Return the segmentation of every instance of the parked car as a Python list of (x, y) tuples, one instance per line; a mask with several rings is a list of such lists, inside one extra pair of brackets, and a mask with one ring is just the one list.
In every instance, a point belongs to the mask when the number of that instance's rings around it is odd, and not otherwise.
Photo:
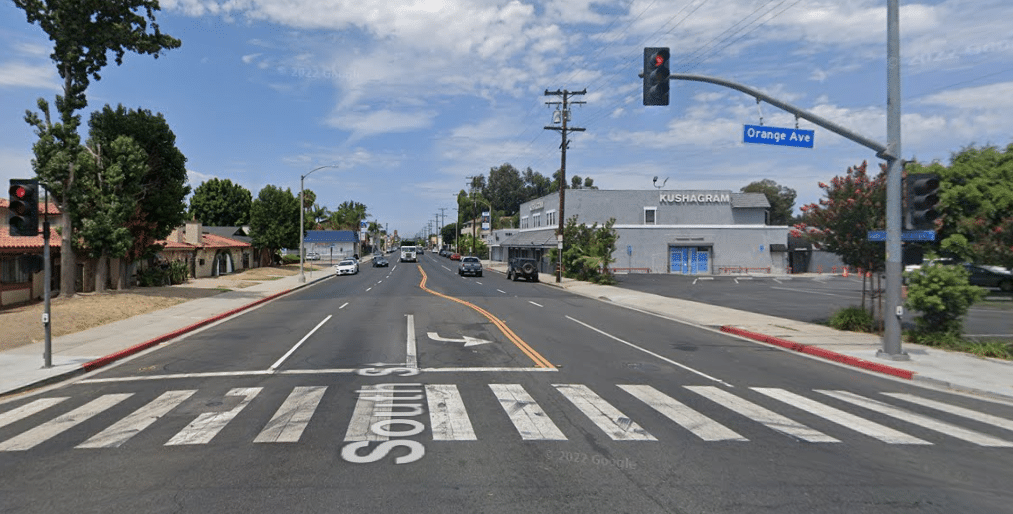
[(388, 267), (389, 263), (385, 257), (381, 256), (375, 256), (372, 262), (374, 267)]
[(335, 274), (338, 275), (354, 274), (358, 273), (358, 264), (356, 260), (352, 259), (344, 259), (338, 263), (335, 267)]
[(507, 279), (516, 281), (520, 278), (524, 278), (535, 282), (539, 282), (538, 260), (527, 258), (511, 258), (508, 262)]
[(483, 268), (479, 259), (476, 257), (467, 256), (462, 258), (458, 269), (459, 276), (470, 275), (481, 277), (483, 272)]
[(962, 265), (969, 271), (969, 284), (979, 286), (997, 288), (1003, 291), (1008, 292), (1013, 291), (1013, 273), (1006, 269), (996, 266), (975, 265), (966, 263)]
[(452, 260), (459, 261), (461, 260), (461, 255), (458, 253), (454, 253), (450, 255), (450, 259)]
[(318, 253), (314, 252), (310, 252), (305, 255), (305, 260), (310, 261), (322, 260), (321, 259), (321, 255)]

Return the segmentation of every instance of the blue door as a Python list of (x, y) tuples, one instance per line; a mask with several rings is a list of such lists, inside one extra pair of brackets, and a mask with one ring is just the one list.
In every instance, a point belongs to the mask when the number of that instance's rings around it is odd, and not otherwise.
[(709, 252), (705, 249), (692, 249), (692, 274), (709, 274)]
[(686, 274), (689, 273), (689, 248), (683, 247), (670, 247), (670, 273)]

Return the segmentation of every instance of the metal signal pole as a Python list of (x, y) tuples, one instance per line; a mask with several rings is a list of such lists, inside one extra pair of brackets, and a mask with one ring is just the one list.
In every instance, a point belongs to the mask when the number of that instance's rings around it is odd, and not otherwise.
[(585, 128), (568, 127), (569, 113), (569, 105), (587, 103), (582, 101), (572, 102), (568, 100), (571, 95), (586, 95), (586, 88), (580, 91), (557, 90), (551, 92), (545, 89), (544, 96), (562, 96), (562, 102), (546, 102), (547, 105), (562, 105), (562, 110), (560, 118), (561, 127), (551, 126), (544, 126), (548, 130), (559, 130), (561, 134), (561, 158), (559, 192), (558, 227), (557, 232), (557, 251), (558, 255), (556, 277), (556, 282), (561, 283), (562, 268), (563, 236), (565, 218), (564, 214), (566, 179), (566, 152), (569, 142), (567, 138), (568, 131), (585, 131)]

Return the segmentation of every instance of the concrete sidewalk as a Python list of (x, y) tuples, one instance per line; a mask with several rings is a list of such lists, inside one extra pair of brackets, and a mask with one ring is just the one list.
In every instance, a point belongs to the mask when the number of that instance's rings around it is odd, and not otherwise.
[[(541, 274), (542, 285), (562, 288), (572, 293), (747, 338), (846, 365), (898, 377), (996, 398), (1013, 401), (1013, 363), (911, 344), (902, 346), (911, 358), (907, 361), (885, 360), (875, 355), (882, 346), (880, 336), (838, 331), (828, 327), (629, 290), (613, 286), (603, 286), (567, 279), (556, 285), (554, 275)], [(210, 297), (190, 301), (169, 308), (53, 339), (53, 367), (43, 368), (43, 349), (40, 343), (0, 352), (0, 397), (80, 374), (186, 333), (299, 288), (330, 277), (330, 273), (318, 271), (306, 276), (307, 284), (300, 284), (298, 274)], [(482, 262), (487, 270), (505, 274), (506, 263)]]
[[(904, 342), (902, 349), (911, 358), (903, 362), (878, 357), (876, 352), (882, 348), (882, 339), (879, 335), (839, 331), (826, 326), (781, 318), (635, 291), (613, 286), (603, 286), (565, 278), (557, 285), (554, 275), (540, 274), (541, 282), (579, 295), (662, 316), (690, 324), (718, 330), (842, 364), (897, 377), (1004, 400), (1013, 400), (1013, 362), (977, 356)], [(506, 263), (484, 261), (486, 269), (506, 274)]]
[(258, 283), (248, 287), (205, 298), (191, 300), (168, 308), (133, 317), (72, 334), (53, 338), (51, 343), (52, 367), (44, 368), (44, 344), (40, 342), (0, 352), (0, 397), (72, 377), (166, 341), (312, 283), (333, 276), (327, 271), (305, 272), (306, 284), (300, 284), (298, 274)]

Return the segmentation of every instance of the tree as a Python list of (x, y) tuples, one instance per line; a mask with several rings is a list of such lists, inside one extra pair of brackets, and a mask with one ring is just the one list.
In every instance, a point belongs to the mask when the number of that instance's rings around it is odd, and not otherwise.
[(297, 248), (299, 244), (299, 202), (296, 196), (288, 189), (283, 190), (273, 185), (266, 185), (258, 194), (257, 199), (252, 202), (250, 218), (250, 224), (252, 244), (257, 247), (269, 249), (273, 251), (282, 248)]
[(249, 224), (252, 204), (252, 193), (241, 185), (232, 183), (230, 179), (223, 179), (213, 178), (204, 182), (194, 190), (194, 194), (190, 201), (189, 214), (193, 218), (208, 226), (236, 226)]
[(944, 254), (962, 260), (1000, 265), (1013, 270), (1013, 187), (1013, 143), (1002, 150), (992, 146), (978, 148), (970, 146), (951, 156), (949, 167), (936, 163), (926, 166), (911, 162), (906, 168), (907, 173), (934, 173), (939, 175), (940, 181), (938, 210), (941, 216), (937, 222), (939, 248)]
[[(804, 234), (827, 250), (838, 255), (845, 265), (873, 272), (883, 271), (885, 261), (885, 244), (868, 240), (868, 231), (882, 229), (885, 225), (886, 199), (885, 168), (881, 167), (881, 173), (872, 179), (867, 172), (867, 163), (863, 162), (860, 166), (848, 168), (845, 176), (835, 177), (829, 185), (821, 182), (819, 186), (824, 190), (825, 197), (817, 203), (801, 206), (802, 221), (793, 228), (792, 235), (799, 236)], [(863, 288), (862, 305), (864, 309), (866, 295), (863, 273)]]
[(141, 179), (147, 170), (147, 153), (129, 136), (121, 135), (104, 146), (102, 139), (90, 139), (87, 148), (95, 161), (90, 166), (82, 167), (79, 185), (78, 200), (75, 204), (77, 225), (75, 232), (81, 240), (74, 240), (91, 257), (97, 259), (95, 278), (95, 292), (104, 293), (107, 279), (108, 259), (124, 257), (132, 246), (133, 238), (127, 224), (136, 211), (135, 199), (139, 195)]
[(368, 215), (366, 206), (358, 202), (350, 201), (345, 201), (331, 214), (330, 223), (332, 229), (339, 230), (359, 230), (361, 221), (365, 219)]
[(740, 190), (745, 193), (760, 193), (764, 194), (771, 206), (768, 222), (769, 225), (791, 225), (793, 218), (793, 210), (796, 197), (796, 191), (785, 186), (781, 186), (771, 179), (763, 179), (763, 180), (751, 183)]
[(47, 102), (40, 98), (37, 104), (42, 116), (27, 110), (25, 120), (36, 129), (39, 140), (34, 146), (33, 168), (61, 211), (62, 225), (66, 231), (62, 236), (61, 257), (61, 294), (67, 297), (74, 296), (76, 261), (71, 243), (74, 239), (72, 214), (75, 191), (75, 171), (87, 157), (83, 153), (77, 131), (82, 121), (76, 112), (87, 106), (86, 91), (91, 79), (100, 80), (99, 71), (107, 65), (110, 50), (119, 66), (126, 51), (157, 56), (162, 50), (180, 47), (180, 41), (160, 32), (153, 13), (159, 9), (157, 0), (124, 0), (112, 2), (37, 0), (14, 0), (14, 4), (25, 12), (27, 21), (40, 26), (54, 43), (54, 49), (50, 56), (63, 80), (63, 95), (57, 95), (55, 106), (60, 115), (59, 123), (52, 123)]
[(500, 211), (508, 215), (518, 212), (520, 204), (527, 200), (525, 196), (524, 185), (519, 171), (507, 162), (499, 167), (490, 169), (487, 186), (481, 195), (488, 199), (494, 211)]
[[(131, 262), (146, 256), (152, 249), (155, 241), (164, 239), (186, 220), (185, 198), (190, 192), (185, 166), (186, 158), (175, 145), (176, 138), (163, 116), (144, 109), (125, 109), (121, 104), (114, 110), (107, 104), (103, 109), (92, 114), (89, 123), (91, 140), (110, 142), (121, 136), (129, 136), (147, 155), (144, 173), (138, 180), (138, 187), (133, 198), (135, 208), (127, 225), (132, 237), (132, 246), (126, 254), (126, 260)], [(125, 261), (119, 274), (121, 278), (125, 276)]]
[[(611, 218), (600, 228), (596, 222), (591, 226), (576, 222), (578, 217), (574, 216), (566, 220), (563, 231), (565, 243), (563, 254), (562, 263), (565, 276), (584, 281), (590, 281), (600, 284), (612, 284), (616, 281), (607, 267), (616, 260), (611, 256), (615, 252), (619, 234), (614, 228), (615, 219)], [(559, 262), (558, 249), (551, 249), (549, 259), (553, 262)]]
[(545, 177), (539, 173), (534, 171), (529, 166), (522, 175), (524, 187), (524, 196), (521, 203), (537, 198), (545, 196), (554, 191), (558, 191), (558, 185), (556, 189), (552, 189), (552, 182), (549, 178)]

